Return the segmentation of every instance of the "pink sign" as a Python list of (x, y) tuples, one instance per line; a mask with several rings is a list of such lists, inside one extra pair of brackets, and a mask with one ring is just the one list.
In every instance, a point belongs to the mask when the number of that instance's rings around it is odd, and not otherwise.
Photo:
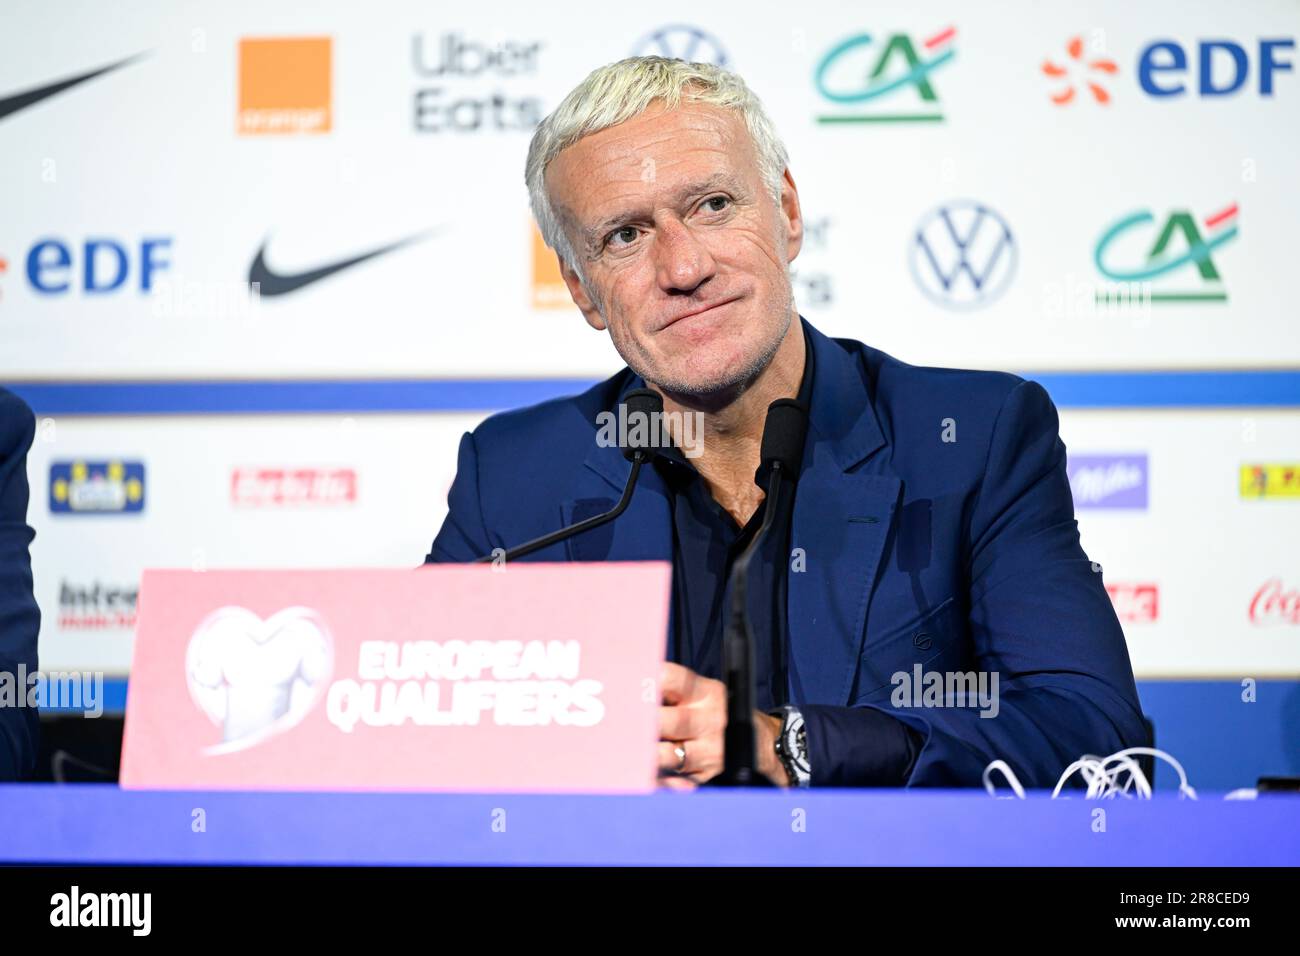
[(139, 599), (137, 632), (126, 714), (121, 783), (125, 788), (646, 792), (656, 784), (660, 668), (665, 652), (671, 570), (666, 562), (433, 566), (412, 570), (144, 572)]

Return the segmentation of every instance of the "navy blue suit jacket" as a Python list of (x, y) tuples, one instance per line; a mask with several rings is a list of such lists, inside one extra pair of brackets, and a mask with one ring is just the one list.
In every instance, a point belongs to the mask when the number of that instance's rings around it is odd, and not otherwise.
[[(874, 707), (916, 728), (925, 738), (908, 783), (935, 786), (979, 786), (983, 770), (993, 759), (1004, 758), (1027, 787), (1052, 787), (1067, 765), (1085, 753), (1103, 755), (1147, 741), (1124, 637), (1101, 579), (1080, 546), (1056, 410), (1042, 386), (1010, 374), (910, 366), (857, 341), (829, 339), (804, 322), (816, 358), (809, 430), (790, 537), (807, 564), (788, 575), (789, 690), (792, 703), (821, 706), (832, 719), (839, 708)], [(618, 448), (596, 444), (596, 417), (643, 381), (628, 369), (580, 395), (493, 416), (462, 438), (447, 518), (432, 545), (429, 562), (461, 562), (532, 538), (613, 506), (630, 469)], [(671, 559), (672, 521), (664, 484), (655, 469), (644, 469), (629, 509), (613, 523), (530, 555), (531, 561)], [(999, 715), (983, 718), (975, 707), (894, 706), (892, 674), (925, 671), (999, 672)], [(858, 722), (819, 721), (833, 731), (809, 743), (814, 782), (842, 782), (834, 770), (856, 743), (846, 733)]]
[[(34, 598), (29, 546), (34, 534), (26, 521), (29, 493), (25, 459), (34, 437), (34, 417), (28, 406), (10, 392), (0, 389), (0, 674), (13, 675), (5, 679), (25, 705), (28, 686), (18, 682), (18, 664), (24, 665), (29, 675), (37, 669), (37, 648), (40, 614)], [(35, 708), (0, 706), (0, 782), (28, 776), (35, 765), (40, 718)]]

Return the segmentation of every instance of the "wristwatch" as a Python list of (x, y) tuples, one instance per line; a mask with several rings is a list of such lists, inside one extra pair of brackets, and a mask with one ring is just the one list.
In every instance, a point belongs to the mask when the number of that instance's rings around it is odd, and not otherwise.
[(787, 705), (770, 712), (770, 716), (781, 717), (782, 724), (775, 740), (775, 751), (793, 785), (802, 788), (809, 788), (811, 779), (811, 772), (804, 717), (796, 706)]

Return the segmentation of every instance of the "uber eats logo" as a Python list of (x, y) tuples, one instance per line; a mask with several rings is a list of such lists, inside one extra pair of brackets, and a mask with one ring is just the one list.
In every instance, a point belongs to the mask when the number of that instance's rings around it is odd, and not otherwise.
[(839, 42), (823, 55), (815, 68), (814, 83), (821, 96), (837, 107), (837, 111), (817, 116), (818, 123), (895, 123), (942, 122), (944, 118), (935, 74), (952, 61), (955, 55), (956, 27), (950, 26), (918, 41), (905, 32), (878, 36), (864, 33), (851, 36)]
[(440, 35), (419, 33), (412, 37), (412, 65), (419, 82), (413, 94), (413, 125), (417, 133), (446, 134), (519, 131), (530, 132), (541, 120), (545, 112), (535, 92), (542, 42), (531, 40), (507, 40), (489, 43), (450, 32)]
[(1238, 236), (1238, 205), (1234, 203), (1200, 219), (1189, 209), (1174, 209), (1158, 214), (1150, 210), (1137, 210), (1117, 220), (1102, 233), (1095, 247), (1094, 261), (1099, 273), (1111, 282), (1097, 291), (1098, 301), (1122, 297), (1146, 299), (1153, 303), (1224, 303), (1229, 298), (1217, 260), (1222, 249)]

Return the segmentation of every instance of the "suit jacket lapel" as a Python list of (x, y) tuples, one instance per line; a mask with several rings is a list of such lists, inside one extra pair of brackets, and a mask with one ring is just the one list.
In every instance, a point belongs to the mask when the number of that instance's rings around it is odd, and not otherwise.
[(814, 376), (809, 433), (796, 497), (791, 540), (792, 548), (802, 549), (803, 571), (799, 570), (799, 551), (793, 555), (787, 590), (787, 617), (790, 640), (790, 688), (793, 702), (847, 705), (863, 648), (867, 609), (902, 488), (901, 479), (883, 469), (864, 467), (865, 461), (886, 444), (857, 360), (804, 322), (804, 333), (811, 336), (814, 353)]
[[(569, 560), (580, 561), (672, 560), (672, 521), (666, 486), (653, 464), (642, 465), (636, 489), (626, 511), (611, 523), (569, 539), (566, 544)], [(631, 466), (617, 447), (602, 447), (596, 444), (594, 429), (591, 448), (571, 498), (561, 504), (561, 522), (567, 525), (610, 510), (617, 504), (627, 480)]]

